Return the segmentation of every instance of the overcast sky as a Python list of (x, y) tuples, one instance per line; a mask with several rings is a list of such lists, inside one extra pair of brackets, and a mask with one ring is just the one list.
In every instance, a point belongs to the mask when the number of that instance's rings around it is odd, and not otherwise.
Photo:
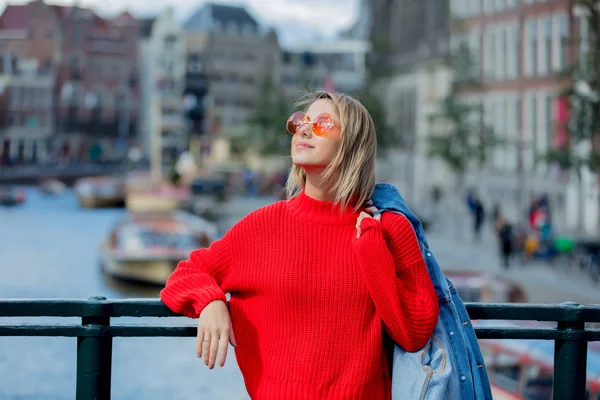
[[(357, 4), (358, 0), (237, 0), (231, 1), (213, 0), (214, 3), (244, 5), (262, 24), (275, 27), (280, 35), (280, 40), (285, 44), (296, 43), (330, 37), (340, 29), (350, 26), (356, 17)], [(92, 8), (101, 14), (111, 14), (128, 9), (136, 16), (145, 16), (155, 14), (168, 5), (175, 7), (179, 20), (184, 20), (194, 11), (207, 1), (201, 0), (78, 0), (79, 5)], [(0, 0), (0, 10), (3, 10), (6, 4), (27, 4), (28, 0)], [(46, 0), (49, 4), (73, 5), (77, 0)]]

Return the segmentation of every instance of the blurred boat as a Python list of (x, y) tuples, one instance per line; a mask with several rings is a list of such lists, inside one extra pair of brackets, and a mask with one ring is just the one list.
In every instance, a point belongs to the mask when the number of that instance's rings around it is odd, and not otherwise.
[(139, 172), (131, 175), (127, 178), (125, 186), (125, 202), (128, 210), (134, 212), (164, 212), (178, 209), (185, 203), (189, 202), (191, 197), (191, 190), (187, 187), (179, 187), (172, 184), (168, 181), (153, 182), (152, 178), (148, 173)]
[(80, 206), (83, 208), (121, 207), (125, 206), (125, 179), (120, 177), (112, 177), (107, 176), (103, 177), (91, 177), (83, 178), (77, 181), (74, 186), (74, 191), (78, 198)]
[(10, 186), (6, 187), (0, 187), (0, 205), (7, 206), (13, 206), (18, 205), (24, 203), (26, 199), (26, 195), (24, 190), (15, 188)]
[(527, 302), (527, 296), (524, 287), (518, 282), (498, 274), (487, 273), (479, 271), (459, 270), (445, 270), (444, 273), (447, 277), (455, 286), (461, 298), (465, 302), (508, 303), (512, 302), (523, 303)]
[[(555, 343), (551, 340), (507, 339), (480, 339), (479, 343), (491, 384), (493, 398), (501, 400), (552, 400)], [(586, 400), (600, 400), (600, 347), (599, 343), (590, 342), (587, 349), (586, 372)], [(505, 321), (480, 320), (472, 322), (475, 328), (535, 329), (556, 329), (556, 323), (548, 323), (533, 321)]]
[(217, 232), (214, 225), (189, 213), (181, 211), (170, 212), (130, 213), (116, 224), (106, 239), (100, 245), (100, 265), (103, 272), (108, 275), (117, 279), (153, 285), (164, 285), (180, 260), (186, 259), (191, 252), (199, 248), (208, 247), (216, 237)]
[(67, 188), (65, 184), (58, 180), (54, 179), (45, 179), (40, 182), (39, 187), (40, 192), (47, 195), (57, 195), (63, 193)]

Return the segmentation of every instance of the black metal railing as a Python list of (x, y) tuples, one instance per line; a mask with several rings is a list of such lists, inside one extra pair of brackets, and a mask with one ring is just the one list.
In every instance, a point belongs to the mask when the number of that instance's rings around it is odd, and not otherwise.
[[(0, 300), (0, 317), (82, 317), (82, 324), (62, 325), (49, 323), (31, 324), (0, 324), (0, 336), (53, 336), (77, 338), (77, 367), (76, 400), (101, 399), (111, 399), (112, 338), (117, 337), (196, 337), (196, 327), (190, 326), (138, 325), (134, 324), (111, 326), (111, 319), (122, 317), (178, 317), (159, 300), (130, 299), (126, 300), (108, 300), (103, 297), (93, 297), (86, 300)], [(600, 329), (586, 329), (585, 323), (600, 323), (600, 305), (585, 306), (572, 303), (563, 303), (558, 305), (512, 304), (494, 304), (468, 303), (467, 308), (472, 320), (516, 320), (557, 322), (557, 326), (549, 328), (476, 328), (479, 339), (539, 339), (555, 341), (553, 400), (585, 399), (586, 380), (587, 344), (591, 341), (600, 341)]]

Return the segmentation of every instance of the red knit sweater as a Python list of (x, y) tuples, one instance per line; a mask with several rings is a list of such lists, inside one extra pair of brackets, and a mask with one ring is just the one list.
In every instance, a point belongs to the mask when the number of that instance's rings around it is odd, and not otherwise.
[(234, 351), (251, 399), (283, 400), (326, 399), (391, 399), (390, 379), (382, 339), (384, 328), (393, 340), (408, 351), (416, 351), (425, 345), (436, 324), (439, 310), (437, 298), (410, 223), (401, 214), (383, 213), (382, 222), (369, 218), (362, 221), (362, 236), (357, 240), (355, 226), (358, 214), (350, 210), (342, 213), (335, 204), (314, 200), (303, 193), (293, 199), (276, 203), (253, 212), (237, 224), (221, 239), (214, 242), (210, 248), (194, 251), (188, 260), (181, 262), (161, 292), (161, 300), (174, 311), (196, 319), (207, 304), (215, 300), (225, 300), (225, 293), (231, 293), (230, 313), (238, 347)]

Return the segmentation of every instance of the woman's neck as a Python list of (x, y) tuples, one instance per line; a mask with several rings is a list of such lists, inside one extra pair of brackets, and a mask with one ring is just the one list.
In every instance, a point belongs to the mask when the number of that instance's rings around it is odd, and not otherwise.
[(313, 173), (307, 172), (305, 185), (304, 190), (305, 194), (310, 197), (317, 200), (331, 202), (335, 201), (335, 193), (330, 190), (324, 183), (322, 177), (321, 173)]

